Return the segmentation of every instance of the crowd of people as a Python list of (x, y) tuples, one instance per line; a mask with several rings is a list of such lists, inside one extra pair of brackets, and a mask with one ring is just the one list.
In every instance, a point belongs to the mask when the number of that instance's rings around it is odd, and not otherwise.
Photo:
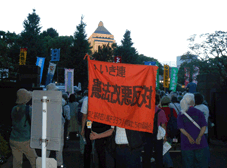
[[(182, 157), (182, 163), (183, 167), (193, 168), (198, 167), (205, 168), (209, 167), (209, 161), (210, 159), (208, 141), (208, 127), (209, 108), (204, 102), (203, 95), (197, 92), (193, 93), (187, 92), (175, 92), (167, 93), (163, 91), (157, 90), (155, 98), (155, 112), (153, 133), (148, 133), (126, 129), (119, 127), (90, 121), (87, 119), (88, 109), (88, 93), (87, 89), (79, 99), (73, 94), (62, 93), (62, 112), (61, 143), (61, 150), (56, 152), (57, 167), (65, 167), (63, 161), (63, 150), (67, 147), (65, 143), (70, 136), (70, 132), (75, 132), (78, 136), (80, 133), (80, 152), (84, 159), (84, 167), (89, 168), (91, 164), (92, 143), (93, 143), (97, 153), (99, 168), (106, 168), (113, 167), (122, 168), (140, 168), (138, 167), (149, 168), (153, 167), (151, 161), (153, 160), (156, 168), (170, 167), (174, 167), (169, 150), (163, 156), (163, 145), (167, 142), (171, 144), (180, 140)], [(23, 154), (27, 157), (31, 164), (32, 168), (36, 168), (36, 161), (37, 155), (34, 149), (30, 148), (30, 131), (31, 127), (29, 120), (32, 114), (32, 107), (26, 104), (32, 99), (31, 93), (25, 89), (19, 89), (17, 92), (17, 98), (16, 105), (12, 110), (11, 114), (12, 118), (12, 130), (10, 138), (10, 146), (12, 150), (14, 168), (22, 168)], [(54, 82), (46, 86), (47, 91), (57, 91), (58, 89)], [(108, 155), (113, 161), (114, 165), (109, 165), (110, 163), (106, 162)], [(47, 157), (49, 157), (51, 151), (47, 151)]]

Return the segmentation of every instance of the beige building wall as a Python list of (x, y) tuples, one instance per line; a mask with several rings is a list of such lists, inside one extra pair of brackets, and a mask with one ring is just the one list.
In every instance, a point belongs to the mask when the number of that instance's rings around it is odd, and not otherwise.
[(109, 43), (110, 47), (114, 42), (115, 44), (114, 36), (103, 26), (103, 22), (101, 21), (100, 20), (98, 27), (92, 35), (88, 38), (88, 42), (91, 44), (92, 48), (92, 53), (95, 53), (93, 52), (98, 51), (98, 46), (103, 46), (103, 44), (107, 44), (106, 45)]

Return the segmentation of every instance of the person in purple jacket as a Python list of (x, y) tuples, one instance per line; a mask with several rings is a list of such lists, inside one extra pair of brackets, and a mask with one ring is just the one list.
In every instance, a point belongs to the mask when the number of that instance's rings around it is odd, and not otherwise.
[[(208, 144), (205, 137), (204, 133), (206, 129), (207, 123), (204, 116), (202, 112), (194, 107), (195, 102), (194, 97), (194, 95), (190, 93), (186, 93), (180, 103), (181, 107), (181, 112), (178, 116), (177, 123), (179, 128), (181, 132), (181, 147), (182, 157), (183, 167), (186, 168), (208, 168), (208, 159), (207, 155), (208, 149)], [(200, 129), (190, 120), (188, 118), (184, 113), (187, 113), (200, 127)]]

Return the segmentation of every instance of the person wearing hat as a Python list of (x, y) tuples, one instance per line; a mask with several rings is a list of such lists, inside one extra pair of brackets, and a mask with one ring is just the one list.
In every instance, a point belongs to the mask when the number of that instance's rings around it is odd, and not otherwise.
[[(62, 168), (64, 167), (63, 162), (63, 155), (64, 139), (64, 126), (65, 120), (62, 114), (62, 121), (61, 126), (62, 124), (61, 131), (61, 144), (60, 151), (56, 151), (56, 153), (57, 167), (59, 168), (61, 167)], [(51, 83), (47, 85), (46, 88), (47, 91), (58, 91), (58, 90), (57, 86), (53, 83)], [(47, 151), (46, 156), (48, 157), (50, 156), (50, 152), (52, 151), (48, 150)], [(66, 105), (64, 104), (66, 103), (64, 99), (62, 97), (62, 106)]]
[[(23, 158), (23, 154), (26, 156), (30, 163), (32, 168), (36, 168), (36, 161), (37, 155), (35, 151), (35, 150), (30, 147), (31, 126), (29, 122), (31, 118), (32, 113), (32, 109), (31, 107), (26, 105), (26, 103), (30, 101), (32, 97), (32, 93), (22, 88), (17, 91), (17, 98), (16, 103), (17, 105), (13, 107), (11, 114), (12, 122), (12, 130), (10, 136), (10, 146), (12, 150), (13, 160), (13, 168), (22, 168)], [(30, 116), (30, 119), (26, 118)]]
[[(166, 129), (167, 127), (168, 121), (170, 120), (171, 110), (173, 111), (173, 114), (175, 118), (177, 118), (177, 114), (174, 108), (170, 108), (169, 105), (171, 102), (171, 101), (170, 97), (166, 96), (164, 96), (163, 98), (162, 96), (161, 103), (161, 109), (165, 112), (167, 121), (166, 124)], [(163, 156), (163, 163), (167, 165), (167, 167), (173, 167), (173, 164), (169, 151)], [(164, 139), (164, 142), (167, 141), (170, 143), (172, 143), (173, 139), (172, 141), (172, 138), (168, 137), (168, 136), (167, 132), (166, 135)]]

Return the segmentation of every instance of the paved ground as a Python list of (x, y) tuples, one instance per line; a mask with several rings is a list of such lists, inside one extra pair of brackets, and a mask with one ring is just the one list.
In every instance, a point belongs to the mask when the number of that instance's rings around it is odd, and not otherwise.
[[(222, 141), (215, 140), (211, 140), (210, 144), (211, 160), (211, 168), (227, 168), (227, 143), (223, 143)], [(64, 162), (67, 168), (83, 168), (83, 158), (79, 151), (79, 140), (77, 139), (73, 140), (71, 140), (67, 141), (67, 145), (70, 146), (64, 150)], [(182, 167), (181, 162), (181, 154), (179, 150), (178, 152), (178, 148), (175, 150), (171, 150), (170, 154), (172, 158), (174, 165), (175, 168), (180, 168)], [(25, 160), (24, 158), (23, 168), (30, 168), (29, 163), (26, 158)], [(95, 163), (93, 164), (93, 168), (98, 168), (96, 154), (95, 156)], [(40, 155), (41, 150), (37, 150), (37, 154)], [(51, 157), (55, 157), (55, 153), (51, 153)], [(9, 168), (9, 166), (6, 167)]]

